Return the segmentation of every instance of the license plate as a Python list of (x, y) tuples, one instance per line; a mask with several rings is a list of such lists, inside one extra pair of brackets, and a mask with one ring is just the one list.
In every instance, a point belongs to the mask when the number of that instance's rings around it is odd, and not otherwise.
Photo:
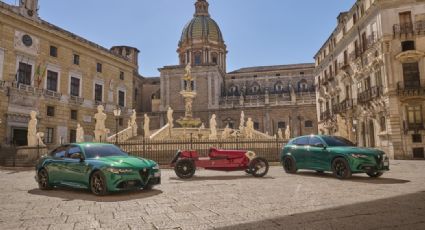
[(384, 161), (384, 164), (383, 162), (384, 167), (388, 167), (389, 165), (389, 161)]
[(160, 172), (156, 172), (155, 174), (154, 172), (154, 177), (160, 177), (161, 175), (161, 173)]

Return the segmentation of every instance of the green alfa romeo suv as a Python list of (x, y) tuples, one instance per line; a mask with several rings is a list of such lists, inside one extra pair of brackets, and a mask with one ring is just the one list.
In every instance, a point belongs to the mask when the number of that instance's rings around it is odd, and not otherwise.
[(291, 140), (283, 147), (280, 158), (282, 164), (284, 169), (287, 173), (295, 173), (300, 169), (314, 170), (318, 172), (331, 171), (338, 179), (346, 179), (355, 173), (365, 173), (371, 177), (378, 177), (382, 176), (384, 172), (389, 170), (389, 159), (383, 151), (371, 148), (363, 148), (357, 147), (351, 142), (341, 137), (321, 135), (311, 135), (307, 136), (302, 136)]

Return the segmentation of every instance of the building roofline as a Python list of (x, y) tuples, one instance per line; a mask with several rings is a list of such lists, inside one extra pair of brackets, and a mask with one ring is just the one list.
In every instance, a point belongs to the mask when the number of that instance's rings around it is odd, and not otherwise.
[(265, 72), (281, 70), (289, 70), (305, 68), (315, 68), (315, 63), (302, 63), (298, 64), (294, 64), (280, 65), (262, 66), (246, 67), (238, 69), (228, 73), (229, 74), (236, 74), (252, 72)]

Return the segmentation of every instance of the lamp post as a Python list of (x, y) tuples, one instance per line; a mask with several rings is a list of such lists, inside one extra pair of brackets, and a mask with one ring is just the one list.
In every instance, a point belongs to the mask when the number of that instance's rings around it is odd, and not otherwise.
[(116, 141), (115, 143), (117, 146), (118, 142), (118, 124), (119, 118), (121, 114), (121, 110), (118, 106), (117, 108), (113, 110), (114, 116), (115, 116), (116, 126)]

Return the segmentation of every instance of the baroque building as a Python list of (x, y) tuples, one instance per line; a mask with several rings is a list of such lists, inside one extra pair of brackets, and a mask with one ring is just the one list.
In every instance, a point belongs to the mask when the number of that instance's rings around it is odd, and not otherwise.
[(12, 143), (19, 145), (26, 145), (28, 119), (31, 109), (38, 112), (38, 131), (45, 133), (44, 140), (49, 147), (61, 143), (74, 142), (78, 122), (86, 131), (87, 141), (92, 136), (95, 122), (93, 118), (97, 105), (103, 105), (108, 116), (106, 123), (112, 135), (115, 131), (115, 119), (111, 111), (118, 106), (122, 108), (123, 116), (119, 121), (121, 129), (126, 124), (124, 120), (134, 105), (142, 103), (134, 96), (139, 96), (141, 92), (133, 92), (134, 82), (139, 82), (141, 78), (138, 72), (138, 55), (139, 51), (135, 48), (126, 46), (118, 46), (107, 49), (41, 19), (38, 15), (38, 0), (21, 0), (17, 6), (0, 2), (0, 140), (2, 145), (8, 145)]
[(338, 25), (329, 38), (315, 56), (316, 65), (315, 78), (317, 93), (317, 108), (319, 123), (319, 133), (339, 135), (351, 140), (361, 146), (379, 148), (387, 152), (392, 158), (401, 159), (424, 158), (425, 132), (424, 128), (425, 88), (425, 5), (424, 1), (408, 0), (394, 0), (390, 1), (376, 0), (358, 0), (349, 11), (341, 13), (338, 17)]
[(211, 17), (209, 13), (209, 3), (205, 0), (198, 0), (195, 4), (195, 15), (184, 28), (179, 42), (177, 51), (180, 65), (160, 67), (160, 77), (153, 79), (149, 82), (145, 81), (143, 88), (147, 88), (150, 106), (145, 106), (144, 111), (150, 112), (152, 129), (156, 129), (166, 124), (166, 111), (170, 106), (175, 110), (175, 119), (184, 116), (184, 99), (179, 95), (186, 85), (182, 79), (185, 72), (185, 66), (190, 63), (192, 67), (192, 74), (195, 79), (192, 87), (197, 94), (193, 104), (194, 117), (200, 117), (207, 127), (212, 114), (216, 114), (218, 126), (223, 129), (227, 124), (232, 128), (239, 128), (241, 111), (245, 111), (245, 116), (253, 118), (255, 129), (272, 135), (277, 133), (279, 128), (284, 129), (288, 124), (291, 128), (292, 136), (315, 133), (317, 132), (317, 121), (314, 86), (314, 63), (273, 66), (264, 66), (244, 68), (227, 73), (226, 66), (227, 47), (222, 33), (218, 25)]

